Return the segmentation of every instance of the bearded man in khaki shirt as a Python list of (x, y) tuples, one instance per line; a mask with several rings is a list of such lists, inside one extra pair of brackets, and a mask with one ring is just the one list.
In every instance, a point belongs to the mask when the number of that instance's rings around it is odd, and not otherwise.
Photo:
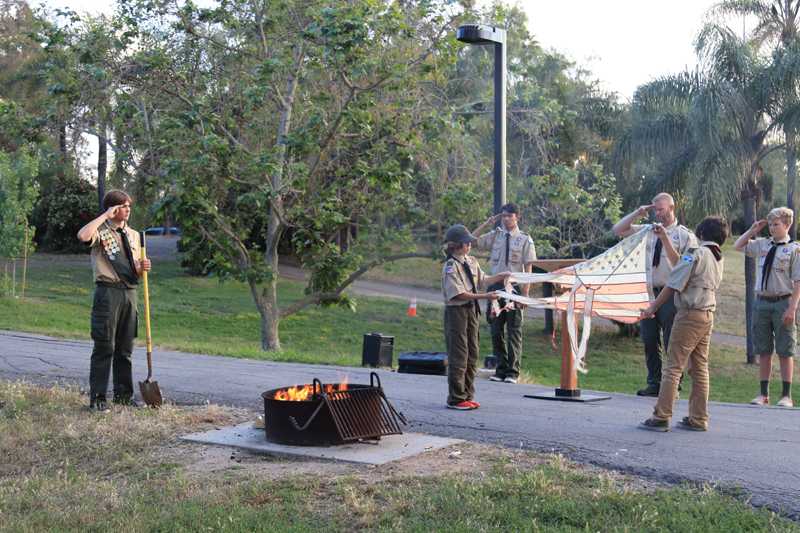
[[(697, 247), (697, 240), (689, 229), (677, 223), (674, 200), (671, 195), (662, 192), (654, 197), (651, 204), (640, 207), (620, 220), (612, 229), (618, 237), (627, 237), (645, 227), (634, 223), (653, 209), (656, 220), (664, 229), (664, 234), (650, 233), (646, 248), (647, 256), (647, 279), (655, 298), (663, 290), (667, 283), (672, 268), (676, 265), (679, 255), (684, 253), (689, 247)], [(647, 371), (646, 386), (636, 392), (640, 396), (658, 396), (661, 381), (663, 353), (667, 352), (673, 321), (677, 310), (669, 298), (653, 317), (640, 321), (640, 333), (644, 346)], [(663, 243), (667, 241), (672, 245), (668, 248)]]

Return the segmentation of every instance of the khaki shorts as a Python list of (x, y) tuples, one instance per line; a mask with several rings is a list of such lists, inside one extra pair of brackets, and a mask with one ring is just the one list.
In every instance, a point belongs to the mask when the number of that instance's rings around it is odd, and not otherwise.
[(774, 352), (781, 357), (793, 357), (795, 352), (797, 326), (794, 322), (789, 328), (783, 324), (782, 318), (789, 304), (789, 298), (773, 302), (766, 301), (759, 298), (756, 303), (755, 321), (753, 326), (754, 338), (754, 346), (757, 354), (770, 354)]

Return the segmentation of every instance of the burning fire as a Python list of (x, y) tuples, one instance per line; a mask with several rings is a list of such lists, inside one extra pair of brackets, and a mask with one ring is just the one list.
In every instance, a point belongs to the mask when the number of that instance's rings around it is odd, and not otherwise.
[[(313, 396), (314, 390), (312, 384), (307, 384), (300, 386), (295, 386), (278, 390), (273, 397), (274, 400), (285, 401), (305, 401)], [(348, 380), (346, 376), (341, 383), (335, 384), (327, 384), (323, 385), (324, 393), (329, 393), (348, 390)]]

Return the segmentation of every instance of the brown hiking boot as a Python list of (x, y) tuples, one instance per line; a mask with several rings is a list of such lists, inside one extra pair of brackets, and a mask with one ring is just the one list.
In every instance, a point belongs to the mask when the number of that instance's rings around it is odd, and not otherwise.
[(707, 427), (699, 423), (695, 422), (687, 416), (682, 419), (678, 424), (680, 428), (695, 431), (700, 431), (702, 432), (707, 431)]

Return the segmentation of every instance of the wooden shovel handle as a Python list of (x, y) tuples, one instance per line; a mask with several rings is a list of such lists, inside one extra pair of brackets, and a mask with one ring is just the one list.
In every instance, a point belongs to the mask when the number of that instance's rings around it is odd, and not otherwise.
[[(152, 342), (151, 335), (150, 312), (149, 292), (148, 281), (148, 272), (143, 270), (142, 275), (143, 288), (144, 306), (145, 330), (146, 336), (146, 344), (148, 371), (147, 381), (149, 381), (152, 376)], [(146, 242), (144, 232), (140, 232), (141, 256), (141, 260), (143, 263), (146, 258)]]

